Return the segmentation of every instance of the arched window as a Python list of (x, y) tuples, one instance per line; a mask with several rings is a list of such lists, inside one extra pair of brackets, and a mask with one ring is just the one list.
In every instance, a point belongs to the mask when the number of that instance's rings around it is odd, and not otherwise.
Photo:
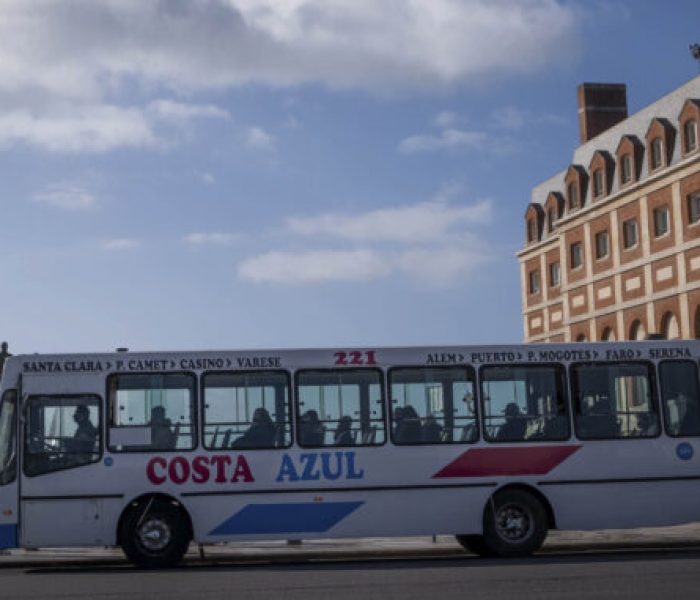
[(603, 331), (601, 337), (601, 341), (616, 341), (616, 338), (614, 330), (610, 327), (606, 327)]
[(684, 123), (683, 127), (684, 139), (684, 152), (688, 153), (692, 152), (697, 149), (697, 145), (696, 122), (693, 120), (689, 120)]
[(634, 320), (630, 327), (629, 338), (631, 340), (644, 340), (646, 336), (646, 331), (644, 326), (641, 321), (637, 319), (638, 320)]
[(585, 342), (586, 340), (586, 338), (585, 334), (579, 334), (576, 338), (575, 342)]
[(661, 319), (660, 332), (665, 339), (678, 339), (680, 335), (678, 320), (672, 312), (666, 312)]

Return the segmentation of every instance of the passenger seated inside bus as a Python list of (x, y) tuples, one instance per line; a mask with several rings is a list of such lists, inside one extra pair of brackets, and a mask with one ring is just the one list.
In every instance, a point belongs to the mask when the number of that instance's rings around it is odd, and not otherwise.
[(525, 439), (527, 428), (527, 420), (525, 416), (521, 415), (520, 409), (516, 403), (512, 402), (507, 404), (504, 411), (505, 421), (499, 428), (495, 439), (501, 441), (520, 441)]
[(441, 441), (442, 433), (442, 428), (440, 424), (433, 415), (428, 415), (424, 420), (422, 428), (422, 441), (428, 443), (438, 443)]
[(325, 427), (320, 421), (319, 416), (316, 410), (311, 409), (302, 414), (300, 420), (300, 442), (302, 446), (312, 447), (317, 446), (322, 446), (325, 439)]
[(90, 453), (94, 452), (97, 435), (97, 430), (90, 419), (89, 408), (85, 405), (78, 405), (75, 410), (73, 418), (77, 425), (77, 427), (72, 440), (66, 440), (67, 449), (69, 452), (84, 453)]
[(411, 404), (404, 407), (398, 407), (394, 409), (394, 420), (395, 424), (394, 431), (394, 441), (398, 444), (409, 444), (422, 442), (422, 426), (418, 414)]
[(355, 444), (352, 432), (352, 425), (353, 419), (349, 416), (343, 416), (338, 420), (338, 425), (334, 437), (334, 445), (339, 446), (346, 446)]
[(578, 424), (579, 432), (583, 437), (595, 439), (600, 439), (615, 438), (619, 437), (620, 431), (616, 413), (613, 409), (607, 396), (601, 396), (595, 401), (588, 411), (578, 418)]
[(234, 441), (231, 447), (248, 449), (253, 448), (274, 448), (277, 429), (269, 413), (265, 408), (259, 407), (254, 411), (251, 425), (245, 433)]
[(151, 449), (171, 450), (176, 448), (177, 441), (179, 434), (179, 424), (175, 426), (174, 430), (171, 429), (172, 423), (170, 419), (165, 416), (165, 407), (161, 406), (154, 406), (151, 410), (150, 429), (151, 427)]

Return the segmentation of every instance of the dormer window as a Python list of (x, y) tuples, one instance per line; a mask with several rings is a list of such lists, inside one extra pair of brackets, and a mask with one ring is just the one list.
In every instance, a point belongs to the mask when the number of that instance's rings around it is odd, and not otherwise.
[(684, 153), (689, 153), (695, 151), (697, 148), (697, 125), (696, 121), (692, 120), (687, 120), (683, 126), (683, 131), (684, 139), (683, 141)]
[(661, 137), (657, 137), (652, 140), (651, 145), (651, 167), (653, 171), (663, 166), (663, 143)]
[(632, 181), (632, 158), (630, 154), (624, 154), (622, 157), (620, 162), (621, 182), (622, 185), (626, 185)]
[(532, 218), (527, 220), (527, 240), (529, 244), (537, 240), (537, 225), (535, 220), (536, 219)]
[(576, 210), (579, 206), (578, 186), (576, 182), (573, 182), (568, 185), (568, 198), (569, 210)]
[(599, 198), (603, 196), (605, 191), (604, 188), (604, 176), (602, 168), (597, 168), (593, 173), (593, 192), (594, 198)]
[(556, 220), (556, 216), (555, 209), (550, 207), (547, 211), (547, 229), (548, 233), (551, 233), (554, 229), (554, 221)]

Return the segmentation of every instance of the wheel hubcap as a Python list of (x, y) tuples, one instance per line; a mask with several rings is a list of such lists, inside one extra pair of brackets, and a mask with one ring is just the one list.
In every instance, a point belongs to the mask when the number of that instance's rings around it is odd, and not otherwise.
[(495, 522), (498, 535), (503, 539), (511, 543), (521, 542), (526, 539), (531, 534), (533, 526), (532, 518), (528, 511), (518, 505), (510, 504), (499, 507)]
[(149, 518), (139, 527), (138, 536), (141, 546), (149, 552), (158, 552), (167, 547), (171, 539), (171, 533), (170, 528), (164, 520), (157, 518)]

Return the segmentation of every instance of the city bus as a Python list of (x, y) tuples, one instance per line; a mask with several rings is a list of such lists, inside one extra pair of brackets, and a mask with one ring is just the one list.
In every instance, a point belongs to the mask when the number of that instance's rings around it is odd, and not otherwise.
[(538, 551), (550, 529), (582, 530), (674, 525), (700, 520), (700, 341), (654, 341), (625, 343), (174, 352), (129, 352), (11, 356), (5, 363), (0, 386), (0, 548), (118, 546), (139, 567), (156, 568), (178, 565), (190, 543), (213, 544), (237, 541), (435, 535), (454, 535), (464, 548), (483, 556), (520, 557)]

